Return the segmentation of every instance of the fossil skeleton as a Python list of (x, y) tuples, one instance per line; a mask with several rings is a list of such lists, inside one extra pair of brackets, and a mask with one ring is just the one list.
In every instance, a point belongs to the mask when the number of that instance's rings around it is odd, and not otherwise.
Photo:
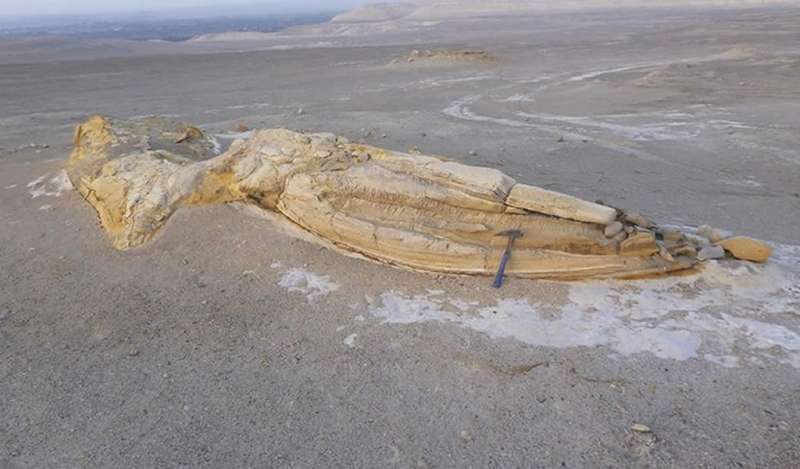
[(65, 169), (75, 187), (98, 212), (102, 225), (118, 250), (144, 245), (158, 232), (175, 210), (184, 205), (243, 202), (274, 213), (314, 237), (344, 252), (356, 253), (376, 261), (424, 271), (492, 275), (496, 270), (506, 241), (495, 234), (514, 229), (526, 234), (516, 242), (507, 273), (517, 277), (571, 279), (599, 277), (628, 278), (690, 269), (698, 263), (699, 242), (676, 230), (663, 230), (641, 217), (603, 205), (520, 183), (497, 170), (466, 165), (434, 157), (396, 152), (346, 141), (331, 134), (304, 134), (281, 129), (255, 131), (248, 140), (237, 140), (223, 154), (217, 154), (215, 139), (196, 127), (159, 117), (125, 121), (95, 116), (76, 128), (73, 151)]

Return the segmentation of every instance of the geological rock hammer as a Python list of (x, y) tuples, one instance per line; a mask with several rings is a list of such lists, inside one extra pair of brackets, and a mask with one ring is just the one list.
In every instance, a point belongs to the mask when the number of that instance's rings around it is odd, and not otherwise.
[(493, 284), (493, 288), (500, 288), (502, 285), (506, 267), (511, 255), (511, 250), (514, 240), (523, 236), (523, 232), (519, 230), (509, 230), (498, 233), (496, 236), (504, 236), (508, 238), (507, 246), (500, 263), (498, 271)]

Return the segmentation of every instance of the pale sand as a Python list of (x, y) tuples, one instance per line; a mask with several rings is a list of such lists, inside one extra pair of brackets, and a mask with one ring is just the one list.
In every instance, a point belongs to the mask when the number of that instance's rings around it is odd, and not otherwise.
[[(95, 48), (1, 50), (0, 81), (0, 395), (0, 467), (324, 466), (373, 467), (529, 466), (790, 467), (800, 456), (798, 253), (800, 114), (800, 12), (784, 11), (521, 18), (398, 28), (377, 35), (282, 38), (245, 45), (170, 45), (168, 51)], [(221, 136), (234, 137), (238, 126), (328, 131), (383, 147), (449, 156), (473, 165), (486, 165), (546, 188), (641, 211), (660, 222), (709, 225), (774, 242), (777, 258), (765, 267), (725, 262), (692, 277), (632, 282), (557, 283), (514, 280), (497, 292), (486, 278), (437, 277), (393, 269), (341, 256), (224, 206), (181, 210), (151, 246), (121, 254), (110, 247), (90, 207), (58, 179), (76, 124), (96, 112), (124, 117), (169, 113)], [(482, 49), (502, 59), (494, 64), (464, 64), (439, 68), (386, 68), (388, 61), (416, 49)], [(655, 441), (630, 430), (636, 422), (652, 428)]]

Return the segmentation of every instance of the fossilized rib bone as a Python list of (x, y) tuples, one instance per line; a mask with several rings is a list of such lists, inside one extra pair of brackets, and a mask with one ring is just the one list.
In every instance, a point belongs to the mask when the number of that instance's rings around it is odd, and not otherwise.
[(118, 250), (140, 246), (152, 238), (179, 206), (244, 201), (284, 216), (299, 227), (342, 250), (357, 253), (377, 261), (420, 270), (451, 273), (493, 274), (505, 242), (494, 234), (514, 228), (527, 234), (517, 242), (507, 273), (515, 276), (549, 278), (632, 277), (687, 269), (696, 264), (695, 247), (682, 234), (667, 240), (657, 240), (657, 231), (626, 222), (626, 230), (606, 238), (603, 229), (621, 215), (612, 208), (519, 183), (497, 170), (468, 166), (428, 156), (411, 155), (348, 142), (331, 134), (305, 134), (284, 130), (257, 130), (248, 141), (236, 141), (225, 154), (215, 155), (215, 141), (199, 129), (157, 116), (136, 121), (124, 121), (94, 116), (75, 130), (75, 148), (67, 164), (67, 173), (77, 189), (98, 212), (102, 224)]

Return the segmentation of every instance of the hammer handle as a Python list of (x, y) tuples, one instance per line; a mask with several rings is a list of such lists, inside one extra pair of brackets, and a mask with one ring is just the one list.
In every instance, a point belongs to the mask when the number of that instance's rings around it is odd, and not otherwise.
[(510, 258), (510, 250), (506, 249), (504, 253), (497, 273), (493, 285), (494, 288), (500, 288), (502, 285), (505, 272), (506, 266)]

